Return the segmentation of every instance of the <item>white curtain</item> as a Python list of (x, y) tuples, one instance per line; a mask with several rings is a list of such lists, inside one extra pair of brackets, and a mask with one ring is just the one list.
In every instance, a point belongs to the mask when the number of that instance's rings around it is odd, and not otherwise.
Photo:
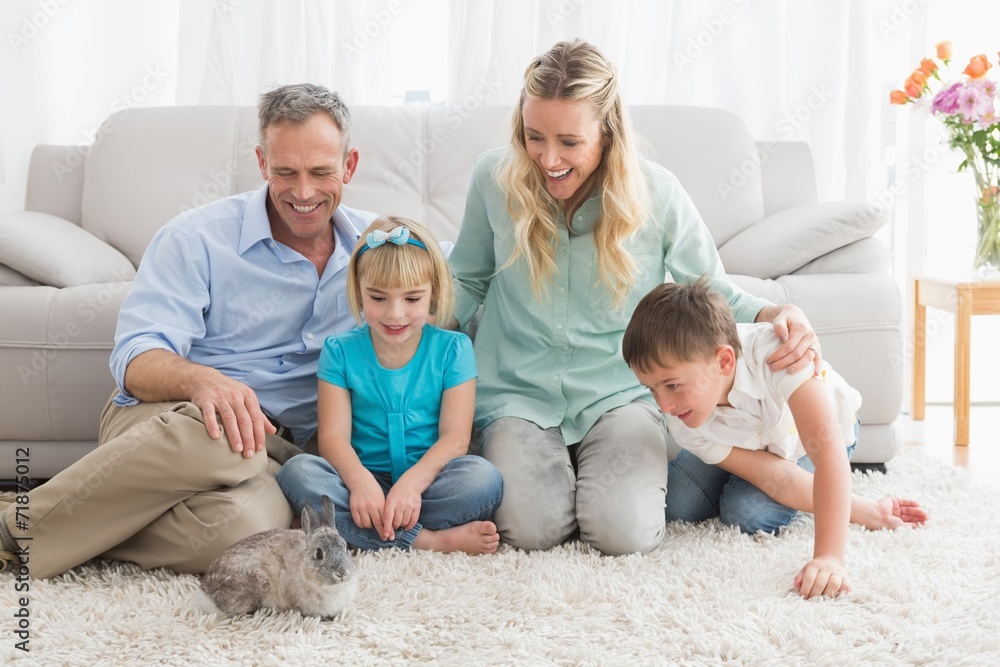
[(280, 84), (308, 80), (338, 89), (350, 105), (400, 104), (409, 101), (438, 104), (515, 104), (527, 62), (559, 40), (580, 36), (596, 44), (618, 67), (628, 103), (705, 105), (729, 109), (741, 116), (756, 139), (799, 139), (810, 143), (816, 163), (821, 198), (867, 198), (872, 192), (872, 130), (885, 103), (867, 53), (878, 11), (888, 11), (889, 1), (846, 0), (838, 3), (806, 3), (783, 0), (707, 0), (699, 3), (658, 0), (283, 0), (87, 0), (7, 0), (0, 10), (0, 33), (8, 37), (3, 52), (3, 122), (0, 126), (6, 181), (0, 184), (0, 211), (21, 208), (29, 153), (37, 143), (90, 143), (102, 119), (116, 109), (138, 106), (209, 104), (254, 105), (259, 94)]
[(883, 101), (866, 52), (874, 23), (872, 4), (863, 0), (828, 3), (806, 3), (783, 0), (708, 0), (701, 2), (639, 0), (610, 4), (577, 0), (519, 0), (471, 2), (452, 0), (449, 99), (463, 99), (483, 76), (499, 83), (496, 103), (514, 104), (519, 93), (521, 78), (528, 62), (558, 41), (580, 36), (597, 45), (618, 69), (629, 104), (681, 104), (724, 108), (738, 114), (756, 139), (802, 140), (810, 143), (816, 163), (821, 198), (868, 197), (872, 178), (866, 171), (874, 150), (868, 139)]

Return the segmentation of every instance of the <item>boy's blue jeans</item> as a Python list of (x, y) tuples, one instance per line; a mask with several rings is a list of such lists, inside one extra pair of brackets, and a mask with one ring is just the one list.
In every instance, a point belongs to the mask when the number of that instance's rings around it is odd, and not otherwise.
[[(665, 513), (667, 521), (679, 520), (689, 522), (698, 522), (718, 516), (724, 525), (738, 526), (743, 533), (754, 534), (758, 532), (774, 533), (791, 522), (798, 512), (773, 500), (765, 493), (746, 481), (714, 465), (707, 464), (686, 450), (682, 450), (668, 465), (668, 481)], [(800, 467), (810, 472), (815, 472), (815, 468), (808, 456), (803, 456), (797, 462)], [(847, 448), (848, 459), (853, 454), (857, 441)]]
[[(283, 465), (276, 478), (279, 485), (296, 514), (300, 514), (305, 503), (309, 501), (318, 511), (322, 495), (329, 495), (336, 508), (335, 522), (338, 531), (349, 545), (364, 550), (391, 548), (409, 549), (422, 528), (441, 530), (478, 520), (487, 520), (493, 515), (502, 498), (502, 478), (495, 466), (479, 456), (463, 456), (455, 458), (446, 465), (423, 494), (418, 523), (409, 530), (395, 530), (395, 540), (383, 541), (376, 530), (361, 528), (354, 523), (350, 508), (350, 491), (332, 466), (322, 457), (306, 454), (301, 454), (290, 459)], [(392, 487), (391, 475), (372, 473), (386, 494)]]

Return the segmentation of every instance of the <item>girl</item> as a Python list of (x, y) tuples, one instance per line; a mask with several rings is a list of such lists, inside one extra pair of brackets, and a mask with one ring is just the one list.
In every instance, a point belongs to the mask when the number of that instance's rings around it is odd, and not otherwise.
[(276, 478), (294, 510), (299, 514), (307, 501), (318, 507), (324, 494), (336, 504), (336, 527), (348, 543), (360, 549), (403, 548), (489, 553), (496, 551), (500, 539), (495, 524), (489, 520), (501, 500), (502, 481), (498, 470), (483, 458), (467, 455), (474, 413), (476, 368), (470, 339), (464, 334), (437, 328), (430, 322), (451, 320), (453, 288), (446, 259), (428, 231), (410, 219), (391, 217), (374, 220), (356, 246), (350, 261), (347, 289), (350, 309), (362, 327), (326, 338), (319, 362), (319, 456), (304, 454), (288, 460)]

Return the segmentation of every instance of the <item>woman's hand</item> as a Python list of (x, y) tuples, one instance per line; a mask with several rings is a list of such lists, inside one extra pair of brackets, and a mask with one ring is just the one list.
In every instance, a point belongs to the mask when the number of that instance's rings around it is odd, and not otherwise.
[(774, 373), (787, 368), (789, 373), (794, 373), (810, 362), (814, 364), (816, 374), (821, 370), (822, 359), (818, 337), (801, 309), (791, 304), (767, 306), (759, 312), (755, 322), (772, 322), (776, 336), (783, 342), (767, 359), (769, 366)]

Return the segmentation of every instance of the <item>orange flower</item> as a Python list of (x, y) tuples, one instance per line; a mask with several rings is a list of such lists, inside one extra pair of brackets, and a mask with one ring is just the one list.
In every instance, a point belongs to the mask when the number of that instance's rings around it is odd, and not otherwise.
[(943, 41), (935, 45), (937, 57), (941, 60), (947, 62), (951, 57), (953, 50), (953, 46), (951, 41)]
[(980, 199), (981, 204), (990, 205), (995, 201), (1000, 193), (1000, 187), (996, 186), (988, 186), (982, 190), (982, 196)]
[(927, 79), (926, 75), (919, 68), (911, 74), (910, 78), (919, 85), (923, 87), (926, 83)]
[(971, 58), (968, 66), (962, 72), (973, 79), (977, 79), (983, 77), (992, 66), (985, 55), (978, 55)]
[(915, 99), (920, 97), (923, 92), (923, 87), (910, 78), (905, 81), (904, 88), (905, 94), (910, 98)]
[(938, 66), (935, 61), (929, 58), (925, 58), (921, 60), (921, 64), (919, 70), (927, 77), (931, 76), (936, 70), (937, 72)]
[(901, 105), (906, 104), (909, 100), (909, 98), (905, 92), (901, 90), (894, 90), (890, 92), (890, 104), (895, 105)]

